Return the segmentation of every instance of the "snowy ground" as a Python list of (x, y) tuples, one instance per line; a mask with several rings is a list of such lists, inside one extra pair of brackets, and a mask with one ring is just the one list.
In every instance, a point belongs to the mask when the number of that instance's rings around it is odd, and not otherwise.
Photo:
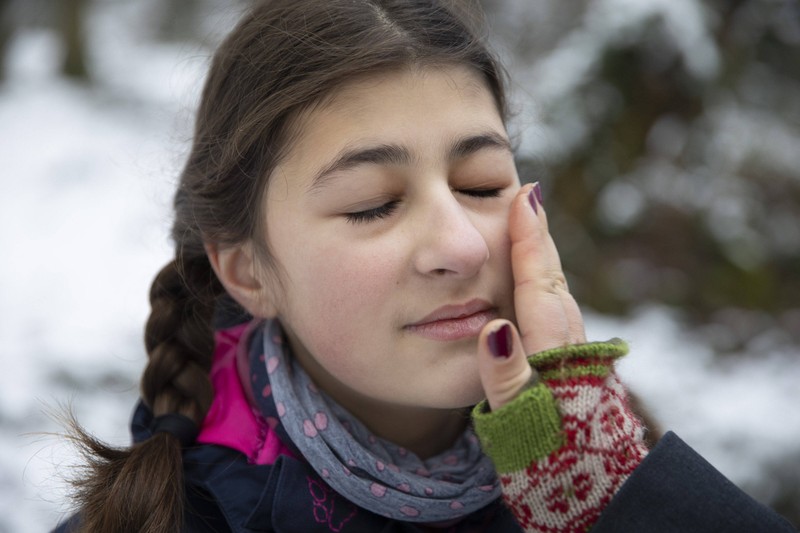
[[(141, 331), (148, 309), (146, 297), (150, 279), (171, 254), (167, 236), (171, 190), (190, 134), (191, 112), (208, 53), (188, 46), (140, 44), (122, 34), (108, 40), (94, 59), (98, 85), (90, 89), (65, 83), (54, 75), (58, 47), (48, 32), (27, 31), (16, 34), (9, 60), (10, 80), (0, 87), (0, 251), (0, 353), (5, 371), (0, 374), (0, 533), (46, 531), (66, 512), (64, 475), (75, 457), (60, 439), (43, 434), (60, 428), (44, 412), (70, 402), (80, 421), (99, 437), (116, 444), (127, 443), (127, 423), (143, 361)], [(796, 400), (800, 375), (800, 358), (796, 352), (750, 354), (725, 367), (711, 366), (712, 354), (664, 309), (650, 308), (628, 321), (588, 316), (589, 337), (597, 339), (619, 336), (629, 340), (633, 354), (620, 365), (623, 377), (653, 410), (666, 428), (673, 429), (738, 484), (768, 501), (772, 487), (765, 472), (780, 472), (800, 484), (800, 412)], [(122, 32), (117, 25), (99, 25), (107, 31)], [(114, 61), (125, 56), (125, 66)]]

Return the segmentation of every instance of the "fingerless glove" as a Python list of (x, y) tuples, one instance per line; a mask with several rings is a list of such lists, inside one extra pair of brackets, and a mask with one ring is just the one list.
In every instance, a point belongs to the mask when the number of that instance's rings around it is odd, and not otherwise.
[(627, 353), (627, 345), (618, 338), (607, 342), (576, 345), (541, 352), (529, 357), (528, 361), (538, 374), (534, 382), (511, 402), (491, 413), (485, 400), (473, 409), (473, 421), (484, 450), (493, 460), (501, 482), (504, 500), (526, 532), (583, 532), (589, 530), (620, 487), (647, 454), (643, 425), (630, 409), (626, 390), (614, 372), (614, 361)]

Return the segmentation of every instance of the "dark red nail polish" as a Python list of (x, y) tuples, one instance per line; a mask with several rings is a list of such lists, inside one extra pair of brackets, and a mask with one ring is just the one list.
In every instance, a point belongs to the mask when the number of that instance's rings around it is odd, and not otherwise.
[(535, 187), (529, 192), (528, 196), (528, 200), (534, 211), (534, 213), (538, 214), (537, 199), (536, 201), (535, 191)]
[(489, 333), (487, 337), (487, 344), (493, 356), (499, 358), (508, 358), (512, 352), (512, 345), (513, 339), (510, 326), (505, 324), (496, 330)]
[(534, 185), (533, 190), (534, 192), (539, 205), (543, 205), (543, 199), (540, 182), (536, 182)]

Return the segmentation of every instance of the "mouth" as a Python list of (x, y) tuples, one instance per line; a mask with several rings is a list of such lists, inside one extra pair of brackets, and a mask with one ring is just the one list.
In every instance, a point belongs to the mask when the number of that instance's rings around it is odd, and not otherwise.
[(443, 341), (452, 341), (476, 337), (488, 322), (498, 317), (498, 310), (485, 300), (476, 299), (463, 304), (442, 306), (426, 316), (419, 321), (404, 327), (406, 331), (434, 340)]

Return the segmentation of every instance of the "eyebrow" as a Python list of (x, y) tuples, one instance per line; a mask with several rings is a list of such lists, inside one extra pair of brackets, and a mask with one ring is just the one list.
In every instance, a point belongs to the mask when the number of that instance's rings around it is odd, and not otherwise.
[[(313, 191), (321, 187), (339, 172), (347, 170), (362, 164), (391, 165), (410, 165), (415, 159), (407, 148), (397, 144), (381, 144), (371, 147), (345, 149), (339, 153), (337, 157), (314, 176), (309, 189)], [(454, 161), (468, 156), (485, 149), (492, 149), (513, 152), (511, 145), (508, 139), (496, 132), (490, 131), (457, 139), (450, 147), (448, 151), (448, 160)]]
[(453, 144), (449, 152), (449, 159), (453, 161), (471, 155), (483, 149), (495, 149), (504, 151), (513, 152), (511, 145), (508, 139), (496, 132), (488, 132), (460, 139)]

